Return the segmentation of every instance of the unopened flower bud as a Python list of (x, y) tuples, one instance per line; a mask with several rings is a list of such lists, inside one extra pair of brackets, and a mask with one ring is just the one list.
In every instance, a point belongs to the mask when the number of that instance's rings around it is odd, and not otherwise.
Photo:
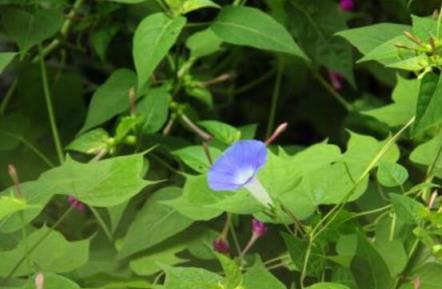
[(252, 231), (254, 235), (258, 238), (259, 238), (266, 234), (267, 230), (268, 230), (266, 225), (260, 221), (256, 219), (252, 219)]
[(35, 288), (38, 289), (44, 289), (44, 277), (43, 273), (38, 273), (35, 278)]
[(74, 197), (73, 196), (69, 196), (68, 199), (68, 201), (71, 205), (73, 207), (79, 211), (82, 212), (86, 211), (85, 210), (85, 205)]
[(230, 247), (226, 240), (222, 238), (219, 238), (213, 241), (213, 246), (214, 250), (220, 253), (229, 253), (230, 249)]
[(346, 11), (351, 11), (355, 8), (354, 5), (355, 7), (353, 0), (340, 0), (340, 6), (341, 10)]

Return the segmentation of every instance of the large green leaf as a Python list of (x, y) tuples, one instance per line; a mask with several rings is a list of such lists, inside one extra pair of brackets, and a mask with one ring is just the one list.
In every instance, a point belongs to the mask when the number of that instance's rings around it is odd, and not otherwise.
[(324, 0), (310, 1), (294, 0), (286, 1), (286, 8), (289, 16), (288, 21), (299, 43), (303, 49), (315, 64), (324, 66), (333, 71), (340, 72), (353, 86), (355, 84), (353, 72), (353, 61), (351, 47), (346, 41), (341, 38), (334, 35), (337, 32), (348, 28), (343, 15), (339, 10), (337, 5), (334, 1)]
[(416, 107), (420, 86), (420, 80), (414, 79), (409, 80), (402, 77), (398, 76), (398, 81), (393, 91), (392, 96), (393, 103), (378, 108), (363, 112), (363, 113), (371, 116), (393, 127), (403, 125), (411, 119), (416, 114)]
[(119, 114), (129, 109), (130, 104), (129, 97), (129, 89), (136, 86), (136, 76), (133, 71), (126, 69), (118, 69), (95, 91), (90, 104), (88, 114), (85, 123), (80, 131), (80, 133), (90, 129), (107, 121)]
[(378, 46), (391, 39), (402, 34), (403, 31), (410, 31), (410, 26), (400, 24), (388, 23), (380, 23), (378, 24), (370, 25), (346, 30), (338, 32), (336, 35), (343, 37), (359, 50), (362, 54), (366, 54)]
[(369, 241), (363, 236), (359, 236), (356, 254), (351, 264), (351, 269), (356, 282), (360, 288), (380, 289), (391, 288), (393, 280), (388, 267), (382, 257)]
[(248, 46), (260, 49), (286, 53), (301, 57), (305, 59), (307, 58), (284, 27), (267, 14), (255, 8), (239, 6), (227, 6), (222, 9), (216, 20), (212, 23), (211, 28), (215, 33), (219, 37), (224, 41), (232, 44)]
[(68, 158), (62, 166), (51, 170), (45, 173), (42, 177), (48, 186), (48, 191), (54, 191), (60, 194), (71, 195), (75, 197), (79, 200), (91, 206), (105, 207), (114, 206), (123, 202), (129, 199), (150, 183), (142, 178), (145, 171), (145, 160), (142, 154), (136, 154), (132, 155), (117, 157), (97, 162), (83, 163), (76, 162), (75, 160)]
[(3, 71), (12, 60), (13, 60), (17, 53), (13, 52), (0, 52), (0, 75)]
[(259, 257), (257, 257), (252, 267), (248, 269), (244, 277), (244, 286), (246, 289), (250, 288), (257, 289), (270, 289), (268, 288), (277, 289), (285, 289), (286, 287), (285, 285), (269, 272)]
[(137, 103), (137, 112), (142, 119), (142, 132), (147, 134), (151, 134), (157, 132), (163, 126), (167, 119), (170, 96), (166, 86), (161, 87), (148, 90), (147, 94), (142, 100)]
[[(167, 187), (155, 193), (146, 203), (138, 213), (135, 219), (130, 226), (127, 234), (121, 246), (120, 257), (125, 257), (135, 253), (149, 248), (178, 233), (182, 231), (192, 224), (192, 220), (178, 213), (175, 209), (171, 208), (162, 202), (177, 198), (181, 195), (181, 190), (176, 187)], [(148, 231), (148, 235), (144, 233)]]
[(165, 57), (169, 50), (174, 44), (186, 22), (186, 18), (180, 16), (172, 19), (164, 13), (157, 13), (148, 16), (141, 21), (135, 32), (133, 40), (133, 56), (138, 78), (138, 91), (142, 90), (148, 81), (154, 71), (163, 58)]
[(438, 75), (432, 72), (428, 72), (421, 81), (421, 85), (416, 108), (416, 121), (413, 127), (412, 131), (414, 135), (424, 132), (424, 131), (441, 123), (442, 119), (442, 75)]
[[(46, 226), (28, 235), (27, 239), (21, 241), (17, 247), (11, 250), (0, 252), (2, 258), (0, 258), (0, 276), (4, 277), (9, 274), (16, 264), (25, 256), (27, 248), (32, 248), (35, 246), (35, 250), (28, 254), (27, 257), (33, 266), (37, 267), (40, 271), (44, 271), (56, 273), (63, 273), (70, 272), (82, 266), (88, 260), (89, 252), (89, 240), (85, 240), (72, 242), (68, 242), (59, 232), (53, 231)], [(14, 276), (22, 276), (34, 272), (33, 267), (29, 267), (27, 262), (22, 262), (13, 275)], [(43, 236), (48, 236), (42, 241)], [(38, 246), (35, 245), (40, 242)]]
[(39, 9), (31, 13), (27, 11), (16, 8), (5, 7), (1, 9), (0, 16), (2, 24), (8, 36), (16, 41), (22, 53), (26, 52), (28, 50), (33, 46), (40, 43), (44, 40), (50, 37), (60, 30), (63, 23), (62, 15), (59, 11)]

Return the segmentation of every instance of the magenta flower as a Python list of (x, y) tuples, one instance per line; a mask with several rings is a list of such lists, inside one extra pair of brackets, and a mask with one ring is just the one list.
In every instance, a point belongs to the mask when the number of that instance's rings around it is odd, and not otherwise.
[(256, 219), (252, 219), (252, 233), (257, 237), (255, 238), (259, 238), (265, 235), (267, 231), (268, 230), (266, 225), (260, 221)]
[(230, 247), (228, 243), (222, 238), (219, 238), (213, 241), (213, 246), (214, 250), (220, 253), (229, 253), (230, 249)]
[(354, 10), (355, 6), (353, 0), (340, 0), (340, 9), (344, 11), (350, 11)]
[(84, 212), (85, 210), (85, 205), (74, 197), (73, 196), (69, 196), (68, 198), (68, 202), (72, 205), (71, 206), (81, 212)]
[(328, 73), (329, 79), (333, 87), (337, 90), (341, 90), (343, 85), (343, 81), (344, 79), (342, 75), (334, 71), (329, 70)]
[(267, 158), (267, 154), (266, 145), (262, 142), (254, 140), (241, 140), (230, 146), (211, 168), (208, 174), (208, 184), (211, 189), (215, 191), (234, 191), (244, 187), (262, 204), (269, 208), (272, 204), (272, 200), (267, 192), (256, 177), (256, 175), (266, 162)]

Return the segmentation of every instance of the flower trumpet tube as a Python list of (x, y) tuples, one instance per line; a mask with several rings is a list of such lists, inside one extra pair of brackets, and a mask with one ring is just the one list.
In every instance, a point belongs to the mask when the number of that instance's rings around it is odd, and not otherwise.
[(262, 142), (254, 140), (241, 140), (230, 146), (218, 160), (214, 164), (211, 168), (208, 174), (208, 183), (210, 188), (215, 191), (234, 191), (243, 188), (247, 189), (254, 198), (267, 208), (272, 208), (273, 204), (272, 200), (268, 193), (259, 181), (257, 177), (258, 171), (263, 167), (267, 160), (267, 154), (266, 145)]

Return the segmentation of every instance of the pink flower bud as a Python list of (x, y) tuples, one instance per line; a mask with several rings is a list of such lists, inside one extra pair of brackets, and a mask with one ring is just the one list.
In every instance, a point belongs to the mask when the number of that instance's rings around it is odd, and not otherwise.
[(333, 87), (337, 90), (341, 90), (343, 85), (342, 83), (344, 79), (342, 75), (336, 72), (330, 70), (328, 73), (329, 79)]
[(340, 0), (340, 6), (341, 10), (346, 11), (350, 11), (354, 10), (355, 6), (353, 0)]
[(44, 287), (44, 277), (43, 273), (38, 273), (35, 278), (35, 288), (38, 289), (43, 289)]
[(230, 247), (228, 243), (223, 238), (219, 238), (213, 241), (213, 246), (214, 250), (220, 253), (229, 253), (230, 249)]
[(254, 235), (258, 238), (259, 238), (266, 234), (267, 230), (267, 226), (263, 223), (256, 219), (252, 219), (252, 231)]
[(74, 197), (73, 196), (69, 196), (68, 199), (68, 201), (71, 205), (73, 207), (79, 211), (82, 212), (86, 211), (85, 210), (85, 205)]

